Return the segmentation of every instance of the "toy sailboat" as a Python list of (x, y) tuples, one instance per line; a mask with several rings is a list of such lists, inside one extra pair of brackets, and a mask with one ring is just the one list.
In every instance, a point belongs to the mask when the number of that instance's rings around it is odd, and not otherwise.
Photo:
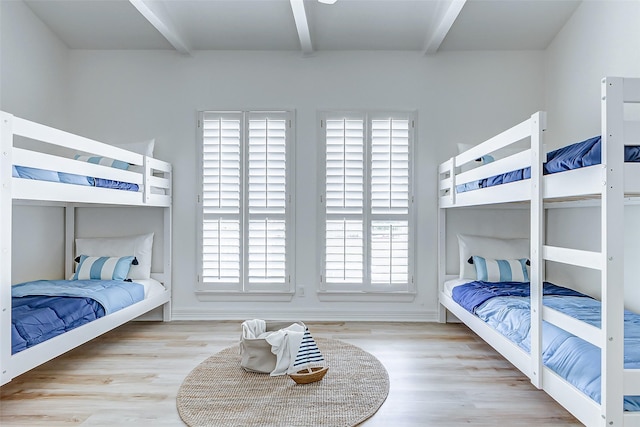
[(324, 358), (307, 327), (304, 333), (303, 338), (293, 365), (294, 369), (301, 369), (294, 373), (288, 375), (298, 384), (306, 384), (322, 380), (329, 368), (324, 365)]

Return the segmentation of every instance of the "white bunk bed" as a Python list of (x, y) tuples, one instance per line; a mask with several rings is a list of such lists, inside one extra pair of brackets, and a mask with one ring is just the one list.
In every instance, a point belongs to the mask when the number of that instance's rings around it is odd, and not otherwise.
[[(623, 397), (640, 395), (640, 369), (624, 369), (624, 314), (623, 258), (624, 252), (624, 204), (640, 194), (640, 163), (624, 163), (624, 145), (640, 145), (640, 122), (625, 120), (624, 104), (640, 102), (640, 79), (620, 78), (604, 78), (602, 82), (602, 164), (543, 176), (543, 134), (546, 119), (544, 112), (535, 113), (529, 119), (441, 164), (439, 168), (439, 277), (440, 322), (446, 321), (446, 310), (450, 311), (526, 375), (536, 387), (543, 389), (583, 423), (589, 426), (640, 426), (640, 412), (623, 411)], [(454, 301), (444, 284), (455, 276), (446, 274), (446, 210), (452, 208), (506, 203), (523, 201), (530, 210), (530, 232), (531, 352), (526, 352)], [(545, 260), (599, 270), (601, 274), (601, 329), (542, 305), (542, 285), (545, 275)], [(592, 400), (542, 363), (542, 320), (564, 330), (600, 348), (601, 403)], [(595, 252), (545, 245), (544, 209), (553, 202), (585, 198), (599, 199), (601, 208), (601, 251)], [(531, 166), (531, 178), (467, 192), (456, 193), (456, 184)], [(530, 148), (522, 148), (518, 153), (462, 173), (457, 168), (504, 147), (521, 146), (521, 140), (530, 140)]]
[[(171, 314), (171, 171), (171, 164), (137, 153), (89, 139), (14, 116), (0, 111), (0, 179), (2, 186), (0, 201), (0, 235), (1, 241), (0, 276), (0, 338), (1, 384), (5, 384), (17, 376), (153, 309), (162, 307), (162, 319), (169, 322)], [(163, 253), (157, 255), (163, 257), (162, 272), (151, 272), (151, 278), (163, 284), (154, 292), (150, 292), (143, 300), (12, 355), (12, 276), (11, 267), (12, 217), (13, 205), (59, 206), (65, 209), (65, 278), (73, 274), (76, 209), (88, 206), (125, 206), (163, 208)], [(139, 191), (129, 191), (15, 177), (13, 165), (82, 176), (137, 184)], [(75, 160), (59, 153), (70, 151), (114, 159), (134, 166), (126, 170)]]

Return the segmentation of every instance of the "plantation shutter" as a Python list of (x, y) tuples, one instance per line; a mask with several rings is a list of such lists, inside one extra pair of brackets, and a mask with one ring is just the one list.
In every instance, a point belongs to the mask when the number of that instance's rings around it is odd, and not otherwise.
[(286, 140), (288, 121), (285, 114), (265, 114), (249, 113), (248, 128), (249, 151), (248, 156), (248, 254), (248, 278), (250, 283), (284, 283), (286, 276), (286, 213), (287, 197), (286, 174)]
[(323, 124), (324, 148), (324, 235), (323, 284), (325, 289), (390, 290), (408, 290), (411, 279), (410, 244), (411, 239), (410, 224), (412, 203), (411, 192), (411, 146), (413, 136), (409, 114), (351, 114), (327, 113)]
[(364, 276), (364, 234), (363, 230), (364, 194), (364, 122), (362, 118), (347, 119), (326, 119), (326, 175), (325, 179), (326, 187), (325, 195), (326, 199), (325, 267), (326, 281), (332, 283), (362, 283)]
[(384, 284), (405, 283), (409, 280), (408, 249), (409, 231), (408, 227), (409, 199), (409, 119), (375, 119), (371, 121), (371, 283)]
[(203, 282), (226, 283), (239, 283), (241, 270), (241, 197), (242, 113), (221, 114), (204, 112), (202, 123), (202, 208), (203, 212), (202, 249), (202, 272)]
[(233, 290), (242, 292), (255, 290), (260, 291), (289, 290), (288, 253), (288, 223), (290, 216), (288, 188), (288, 152), (291, 121), (289, 112), (203, 112), (202, 117), (202, 242), (201, 250), (202, 270), (202, 283), (211, 285), (213, 289)]

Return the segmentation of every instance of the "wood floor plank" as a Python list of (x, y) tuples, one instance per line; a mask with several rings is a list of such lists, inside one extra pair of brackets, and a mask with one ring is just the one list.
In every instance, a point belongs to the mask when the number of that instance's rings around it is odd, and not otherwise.
[[(0, 425), (8, 426), (183, 426), (177, 412), (175, 400), (179, 386), (188, 373), (209, 356), (238, 342), (241, 322), (167, 322), (132, 322), (106, 334), (15, 379), (0, 389)], [(364, 423), (365, 427), (394, 426), (410, 427), (471, 425), (478, 426), (579, 426), (579, 422), (543, 392), (534, 388), (527, 378), (462, 324), (361, 322), (308, 323), (314, 337), (336, 338), (358, 346), (375, 355), (388, 369), (391, 387), (387, 400), (376, 414)]]

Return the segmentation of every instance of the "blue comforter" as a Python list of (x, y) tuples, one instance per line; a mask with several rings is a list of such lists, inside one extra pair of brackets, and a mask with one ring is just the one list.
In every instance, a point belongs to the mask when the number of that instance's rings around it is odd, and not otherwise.
[[(595, 165), (601, 163), (601, 136), (597, 136), (547, 153), (547, 159), (543, 166), (544, 174), (551, 174), (580, 168)], [(483, 179), (462, 184), (456, 186), (456, 192), (460, 193), (481, 188), (485, 188), (516, 181), (527, 179), (531, 177), (530, 167), (508, 172)], [(624, 146), (624, 162), (640, 162), (640, 146)]]
[(89, 280), (83, 281), (61, 281), (39, 281), (22, 283), (12, 287), (12, 354), (16, 353), (58, 335), (140, 301), (144, 298), (144, 289), (142, 285), (130, 282)]
[[(454, 300), (469, 312), (476, 314), (476, 309), (486, 301), (492, 298), (500, 296), (507, 296), (530, 297), (530, 288), (529, 283), (517, 282), (493, 282), (475, 281), (453, 288), (452, 295)], [(543, 289), (543, 295), (566, 295), (587, 297), (585, 295), (573, 290), (555, 285), (548, 282), (544, 282)]]
[(139, 192), (139, 187), (137, 184), (101, 178), (97, 178), (86, 176), (28, 167), (20, 166), (13, 166), (12, 171), (12, 176), (18, 178), (38, 180), (43, 181), (58, 182), (86, 186), (90, 186)]
[[(530, 353), (530, 301), (527, 282), (515, 287), (513, 283), (507, 283), (504, 291), (499, 290), (501, 283), (474, 282), (453, 288), (453, 297), (459, 304), (476, 315), (525, 351)], [(544, 364), (595, 401), (600, 402), (601, 394), (600, 365), (601, 357), (599, 348), (547, 322), (542, 323), (542, 355)], [(543, 304), (597, 327), (600, 327), (600, 302), (577, 292), (545, 282)], [(625, 369), (640, 369), (640, 316), (625, 310)], [(640, 396), (624, 396), (624, 411), (640, 411)], [(488, 290), (484, 294), (482, 288)]]

